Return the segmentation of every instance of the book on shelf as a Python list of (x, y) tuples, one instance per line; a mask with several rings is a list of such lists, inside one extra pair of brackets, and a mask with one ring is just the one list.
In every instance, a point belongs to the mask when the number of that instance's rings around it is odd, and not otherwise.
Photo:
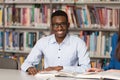
[(85, 25), (83, 25), (83, 20), (81, 14), (82, 16), (81, 9), (82, 8), (75, 8), (74, 12), (76, 19), (77, 25), (80, 29), (81, 28)]
[(4, 35), (3, 31), (0, 31), (0, 50), (4, 49), (3, 48), (3, 39), (4, 41), (3, 36)]
[[(6, 30), (5, 33), (5, 50), (17, 50), (26, 51), (30, 51), (31, 49), (35, 44), (37, 40), (47, 35), (49, 35), (49, 32), (39, 31), (41, 32), (29, 31), (18, 31), (10, 30)], [(0, 49), (3, 45), (3, 44), (2, 41), (3, 43), (3, 39), (2, 36), (3, 38), (3, 34), (1, 31), (0, 33), (0, 40), (1, 38), (0, 45)]]
[(71, 34), (81, 38), (86, 44), (87, 47), (91, 57), (100, 57), (101, 55), (101, 59), (103, 57), (105, 57), (103, 58), (108, 57), (109, 59), (112, 48), (111, 42), (111, 38), (114, 33), (115, 32), (109, 32), (95, 31), (82, 31), (82, 30), (76, 33), (74, 32), (69, 33)]
[(0, 6), (0, 26), (4, 25), (3, 24), (3, 7)]
[(28, 26), (41, 27), (41, 26), (44, 27), (42, 26), (46, 27), (44, 26), (48, 27), (50, 23), (50, 10), (49, 5), (36, 4), (34, 5), (16, 5), (6, 6), (5, 11), (5, 26), (9, 27), (10, 26), (17, 26), (15, 27), (20, 26), (21, 26), (30, 27)]
[(103, 67), (108, 65), (110, 61), (108, 60), (110, 59), (91, 59), (90, 64), (91, 64), (91, 68), (96, 68), (100, 69), (103, 68)]
[(18, 59), (20, 63), (20, 67), (22, 65), (25, 59), (25, 57), (23, 56), (19, 56), (19, 59)]
[[(118, 15), (119, 9), (117, 8), (112, 8), (104, 6), (105, 7), (97, 6), (98, 5), (88, 6), (89, 5), (82, 6), (68, 5), (70, 4), (64, 5), (53, 5), (54, 9), (53, 7), (52, 12), (50, 8), (49, 9), (50, 5), (44, 4), (35, 4), (31, 5), (14, 5), (6, 6), (5, 9), (5, 26), (26, 26), (45, 27), (45, 26), (48, 27), (50, 26), (50, 14), (56, 10), (60, 9), (64, 11), (68, 14), (68, 18), (70, 23), (70, 27), (74, 28), (74, 27), (87, 28), (94, 28), (92, 27), (99, 28), (118, 28), (118, 23), (119, 23), (118, 19), (119, 13)], [(3, 10), (1, 7), (1, 11), (2, 11), (0, 16), (3, 14)], [(0, 17), (0, 20), (1, 22), (2, 18), (2, 17)]]
[(45, 79), (43, 78), (52, 78), (52, 79), (56, 77), (63, 77), (63, 79), (66, 78), (70, 79), (68, 78), (82, 79), (107, 79), (110, 80), (108, 79), (113, 80), (111, 79), (116, 80), (120, 80), (120, 79), (119, 75), (120, 76), (119, 72), (111, 72), (107, 71), (99, 72), (88, 72), (82, 73), (70, 72), (58, 71), (60, 72), (54, 71), (46, 71), (48, 72), (45, 71), (43, 72), (37, 73), (35, 76), (35, 78), (40, 79), (41, 78)]

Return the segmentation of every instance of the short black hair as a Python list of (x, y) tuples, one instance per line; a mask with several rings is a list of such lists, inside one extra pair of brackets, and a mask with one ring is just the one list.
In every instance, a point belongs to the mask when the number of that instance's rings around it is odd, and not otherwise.
[(52, 18), (55, 16), (64, 16), (65, 17), (67, 22), (68, 22), (68, 16), (66, 12), (61, 10), (55, 10), (57, 11), (53, 12), (51, 16), (51, 20), (52, 22)]

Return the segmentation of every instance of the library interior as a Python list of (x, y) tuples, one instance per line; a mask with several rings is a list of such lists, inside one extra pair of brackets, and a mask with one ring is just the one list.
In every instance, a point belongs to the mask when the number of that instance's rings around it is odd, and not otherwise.
[[(51, 21), (51, 17), (52, 13), (58, 10), (61, 10), (65, 12), (68, 16), (68, 21), (70, 24), (69, 31), (70, 35), (74, 35), (74, 36), (79, 38), (84, 41), (88, 51), (90, 59), (90, 67), (93, 68), (102, 69), (111, 64), (112, 57), (116, 51), (117, 49), (119, 53), (119, 51), (117, 47), (117, 41), (119, 45), (120, 27), (120, 0), (0, 0), (0, 79), (4, 80), (8, 80), (11, 76), (11, 80), (36, 80), (36, 78), (36, 77), (40, 77), (37, 80), (43, 80), (43, 76), (45, 80), (90, 80), (88, 79), (93, 80), (93, 78), (99, 80), (106, 80), (103, 78), (108, 78), (120, 80), (118, 73), (104, 73), (100, 72), (100, 74), (95, 77), (92, 77), (97, 73), (93, 72), (89, 73), (88, 72), (85, 74), (91, 74), (91, 76), (87, 75), (87, 76), (70, 73), (64, 72), (66, 73), (56, 73), (56, 71), (44, 72), (46, 73), (38, 75), (40, 74), (35, 75), (35, 79), (34, 77), (23, 72), (21, 72), (21, 65), (22, 65), (34, 46), (40, 39), (48, 36), (52, 34)], [(43, 55), (42, 59), (39, 64), (35, 66), (36, 68), (40, 70), (44, 69), (44, 57)], [(58, 75), (60, 79), (54, 78), (52, 77), (55, 76)], [(120, 71), (120, 66), (118, 67), (112, 69), (119, 69)], [(68, 79), (62, 78), (64, 77), (69, 77), (67, 76), (71, 77)], [(119, 62), (114, 65), (118, 64), (120, 65), (120, 59)], [(9, 77), (5, 77), (5, 75), (9, 75)], [(117, 75), (115, 76), (109, 77), (112, 75)], [(16, 73), (17, 75), (18, 76), (14, 77)], [(58, 26), (62, 26), (60, 23)], [(106, 74), (106, 76), (104, 75), (102, 74)], [(85, 78), (88, 77), (89, 79)]]

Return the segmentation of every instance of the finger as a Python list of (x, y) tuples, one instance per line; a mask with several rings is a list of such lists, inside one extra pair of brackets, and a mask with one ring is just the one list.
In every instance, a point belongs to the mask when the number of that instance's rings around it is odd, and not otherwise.
[(91, 68), (86, 71), (88, 72), (95, 72), (97, 70), (95, 68)]
[(32, 75), (34, 75), (38, 72), (36, 68), (35, 67), (32, 71)]
[(32, 68), (34, 67), (28, 69), (28, 74), (33, 75), (35, 75), (38, 71), (37, 72), (36, 68)]

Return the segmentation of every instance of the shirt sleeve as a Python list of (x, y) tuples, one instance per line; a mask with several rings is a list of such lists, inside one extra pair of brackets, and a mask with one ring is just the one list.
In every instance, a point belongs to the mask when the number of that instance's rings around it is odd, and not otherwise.
[(78, 62), (78, 66), (63, 66), (63, 70), (66, 71), (76, 72), (81, 73), (86, 72), (86, 70), (90, 68), (90, 62), (89, 53), (87, 52), (87, 48), (85, 42), (81, 40), (79, 43), (78, 41), (77, 50)]
[(42, 49), (40, 44), (41, 44), (40, 40), (38, 41), (37, 42), (34, 47), (33, 47), (31, 51), (25, 60), (21, 67), (21, 70), (25, 71), (30, 67), (35, 67), (35, 65), (38, 65), (41, 60), (42, 56), (42, 52), (41, 49)]

